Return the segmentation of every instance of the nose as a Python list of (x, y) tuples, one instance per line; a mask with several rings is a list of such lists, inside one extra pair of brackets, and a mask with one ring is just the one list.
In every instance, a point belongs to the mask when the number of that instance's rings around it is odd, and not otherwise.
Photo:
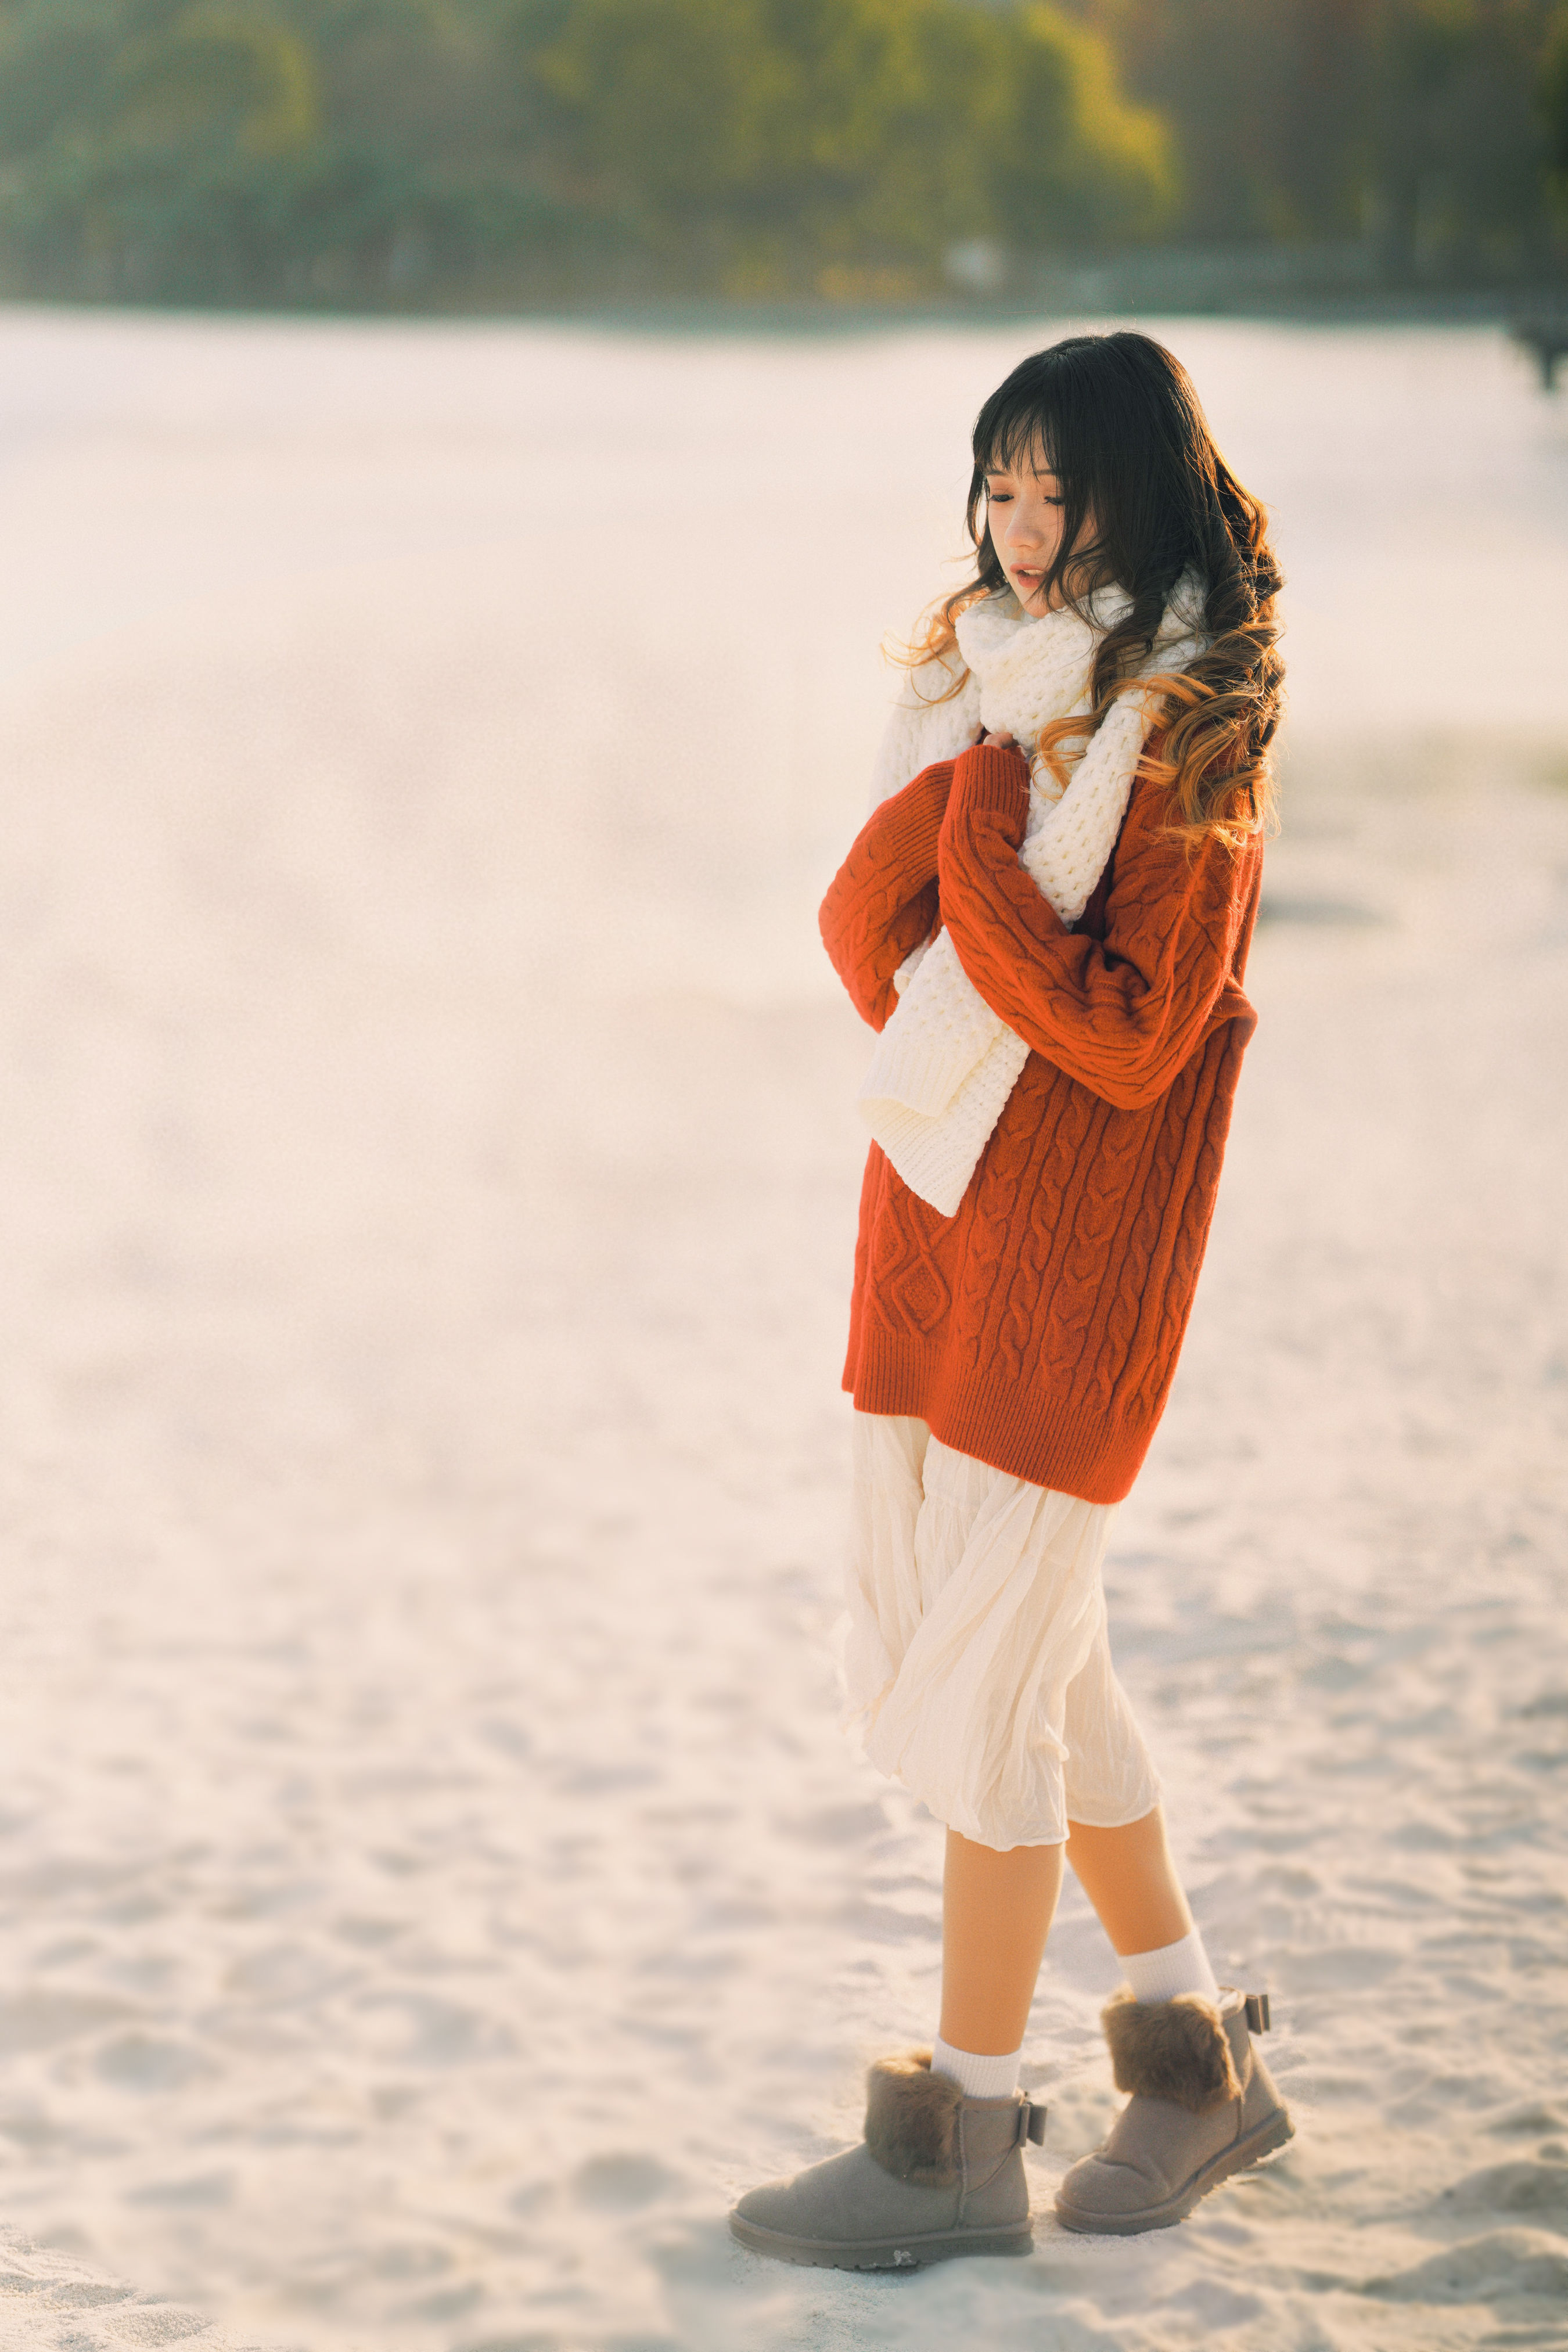
[(1007, 517), (1004, 530), (1004, 541), (1009, 550), (1024, 553), (1031, 551), (1037, 544), (1037, 533), (1032, 522), (1026, 515), (1020, 502), (1013, 507)]

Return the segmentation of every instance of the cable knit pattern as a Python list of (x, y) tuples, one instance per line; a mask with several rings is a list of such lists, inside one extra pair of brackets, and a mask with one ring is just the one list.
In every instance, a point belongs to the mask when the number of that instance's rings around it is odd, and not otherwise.
[[(858, 1099), (868, 1125), (906, 1182), (943, 1214), (952, 1214), (1027, 1057), (1028, 1047), (968, 979), (952, 940), (944, 933), (917, 947), (897, 975), (901, 1001), (883, 1032)], [(1101, 635), (1131, 608), (1124, 591), (1110, 588), (1090, 600), (1088, 619), (1066, 609), (1040, 616), (1026, 615), (1009, 592), (985, 598), (958, 616), (958, 653), (969, 669), (963, 692), (946, 703), (935, 700), (957, 673), (952, 655), (912, 675), (894, 710), (878, 761), (875, 789), (879, 798), (931, 761), (956, 755), (980, 723), (1029, 745), (1047, 722), (1089, 712), (1091, 664)], [(1077, 922), (1106, 864), (1123, 818), (1138, 759), (1157, 711), (1157, 698), (1130, 694), (1120, 699), (1090, 738), (1063, 792), (1044, 764), (1035, 761), (1020, 863), (1066, 925)], [(1203, 596), (1200, 583), (1189, 573), (1177, 584), (1142, 674), (1183, 668), (1198, 650)]]
[(1167, 833), (1164, 788), (1139, 780), (1109, 864), (1072, 930), (1019, 863), (1031, 798), (1024, 758), (981, 746), (928, 768), (874, 810), (821, 909), (824, 941), (858, 1011), (880, 1032), (900, 1003), (896, 976), (940, 918), (967, 979), (1025, 1046), (1024, 1063), (952, 1215), (945, 1217), (904, 1181), (879, 1143), (871, 1145), (863, 1188), (846, 1384), (862, 1411), (920, 1416), (944, 1444), (1032, 1482), (1097, 1503), (1119, 1501), (1131, 1486), (1168, 1395), (1205, 1245), (1240, 1062), (1256, 1017), (1241, 986), (1262, 871), (1259, 843), (1237, 852), (1213, 839), (1192, 851)]

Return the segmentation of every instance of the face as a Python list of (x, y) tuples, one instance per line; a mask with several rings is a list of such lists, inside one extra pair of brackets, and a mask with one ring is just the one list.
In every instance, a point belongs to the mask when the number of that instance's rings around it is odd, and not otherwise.
[(1058, 593), (1047, 600), (1041, 585), (1062, 544), (1063, 502), (1058, 479), (1038, 458), (1025, 457), (988, 471), (985, 478), (988, 519), (992, 543), (1010, 586), (1025, 610), (1039, 615), (1062, 603)]

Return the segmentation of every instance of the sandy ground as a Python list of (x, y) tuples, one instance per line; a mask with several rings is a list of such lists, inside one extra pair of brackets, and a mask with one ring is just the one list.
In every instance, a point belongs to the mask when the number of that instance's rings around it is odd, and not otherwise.
[(1063, 2238), (1048, 2219), (1053, 2181), (1114, 2110), (1094, 2019), (1115, 1963), (1076, 1894), (1051, 1938), (1025, 2077), (1052, 2102), (1033, 2259), (868, 2281), (769, 2268), (727, 2240), (731, 2194), (853, 2137), (859, 2065), (933, 2021), (940, 1832), (842, 1742), (830, 1659), (848, 1438), (837, 1379), (861, 1139), (851, 1105), (866, 1046), (814, 943), (814, 900), (858, 821), (885, 684), (874, 642), (942, 576), (968, 414), (1031, 334), (668, 344), (561, 331), (273, 327), (0, 314), (0, 467), (12, 561), (0, 610), (5, 1186), (0, 1192), (0, 2344), (59, 2352), (171, 2343), (426, 2352), (822, 2352), (1024, 2340), (1052, 2352), (1410, 2352), (1568, 2344), (1563, 1652), (1568, 1291), (1568, 768), (1561, 717), (1568, 431), (1493, 336), (1173, 327), (1241, 471), (1277, 503), (1295, 593), (1287, 812), (1250, 982), (1262, 1011), (1176, 1398), (1111, 1548), (1115, 1648), (1158, 1749), (1196, 1908), (1222, 1974), (1272, 1989), (1297, 2141), (1177, 2231), (1128, 2246)]

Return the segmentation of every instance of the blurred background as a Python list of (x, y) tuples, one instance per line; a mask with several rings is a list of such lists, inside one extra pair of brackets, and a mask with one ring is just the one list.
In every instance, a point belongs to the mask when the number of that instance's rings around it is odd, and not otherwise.
[[(1563, 322), (1564, 11), (1507, 1), (965, 8), (955, 1), (570, 0), (545, 5), (43, 0), (0, 8), (0, 2346), (70, 2352), (184, 2342), (327, 2352), (809, 2352), (1025, 2341), (1047, 2352), (1450, 2352), (1563, 2345), (1568, 2258), (1564, 1559), (1568, 1557), (1568, 392), (1549, 383)], [(1160, 335), (1191, 369), (1227, 458), (1271, 509), (1288, 581), (1282, 811), (1247, 984), (1258, 1007), (1206, 1267), (1172, 1403), (1108, 1563), (1114, 1647), (1164, 1770), (1175, 1842), (1221, 1976), (1269, 1989), (1298, 2139), (1174, 2231), (1111, 2251), (1055, 2230), (1053, 2184), (1115, 2109), (1097, 2018), (1117, 1965), (1069, 1889), (1030, 2021), (1025, 2081), (1051, 2105), (1033, 2259), (882, 2280), (771, 2269), (729, 2242), (732, 2195), (852, 2138), (866, 2059), (931, 2030), (938, 1987), (940, 1831), (840, 1735), (833, 1654), (849, 1443), (839, 1376), (864, 1135), (854, 1108), (867, 1043), (818, 947), (816, 906), (858, 827), (893, 679), (879, 646), (962, 576), (970, 419), (1017, 358), (1070, 331), (1123, 322)]]
[(1556, 0), (7, 0), (0, 12), (0, 282), (14, 292), (79, 299), (412, 308), (689, 297), (901, 303), (947, 293), (1215, 302), (1268, 291), (1387, 295), (1560, 283), (1568, 259), (1568, 9)]

